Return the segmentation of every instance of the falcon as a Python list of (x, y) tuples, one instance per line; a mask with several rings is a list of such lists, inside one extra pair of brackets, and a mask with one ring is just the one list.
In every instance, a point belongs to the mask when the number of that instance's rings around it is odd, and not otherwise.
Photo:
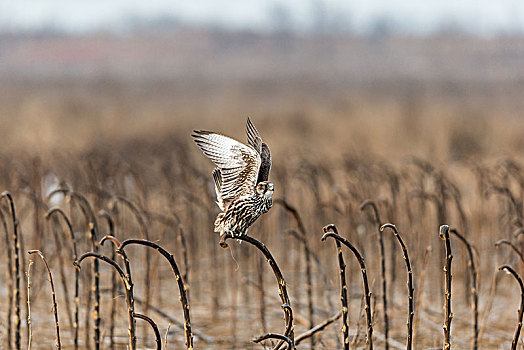
[(248, 229), (262, 214), (267, 213), (272, 206), (272, 198), (274, 190), (274, 184), (268, 181), (271, 164), (270, 148), (263, 142), (259, 133), (249, 118), (247, 118), (246, 130), (248, 141), (248, 146), (224, 135), (208, 131), (194, 130), (192, 136), (200, 149), (216, 166), (212, 173), (217, 197), (217, 204), (222, 212), (218, 214), (214, 224), (214, 232), (220, 232), (221, 237), (224, 233), (230, 233), (234, 236), (247, 234)]

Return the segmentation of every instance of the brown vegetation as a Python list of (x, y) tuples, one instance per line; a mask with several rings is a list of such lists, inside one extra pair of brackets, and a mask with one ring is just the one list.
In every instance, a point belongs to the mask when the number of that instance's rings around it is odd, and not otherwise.
[[(388, 348), (454, 347), (488, 348), (519, 345), (520, 326), (513, 324), (519, 293), (512, 280), (494, 273), (501, 264), (521, 284), (522, 275), (524, 184), (522, 97), (513, 91), (521, 88), (522, 67), (497, 51), (506, 44), (487, 40), (477, 52), (475, 40), (383, 38), (383, 42), (357, 38), (321, 39), (290, 38), (289, 52), (273, 37), (243, 39), (232, 34), (199, 34), (200, 43), (182, 45), (183, 32), (172, 36), (183, 53), (154, 67), (151, 78), (142, 64), (157, 60), (134, 58), (108, 64), (109, 73), (93, 72), (93, 56), (72, 62), (70, 77), (50, 59), (37, 64), (12, 58), (43, 43), (18, 41), (19, 52), (10, 51), (1, 72), (0, 185), (0, 216), (4, 245), (0, 266), (7, 272), (0, 280), (7, 302), (0, 304), (0, 343), (7, 348), (22, 349), (31, 338), (31, 349), (49, 349), (56, 343), (43, 264), (33, 264), (29, 281), (23, 278), (30, 250), (39, 250), (46, 258), (54, 278), (60, 341), (62, 348), (141, 348), (254, 349), (271, 344), (271, 348), (332, 349), (363, 347)], [(243, 124), (248, 113), (272, 150), (276, 205), (256, 222), (242, 244), (226, 235), (228, 249), (222, 249), (212, 227), (217, 211), (209, 165), (188, 137), (192, 128), (213, 129), (244, 141)], [(100, 37), (98, 55), (111, 57), (111, 40), (120, 45), (135, 43), (141, 53), (168, 39), (109, 39)], [(411, 68), (398, 62), (427, 63), (426, 56), (434, 57), (435, 66), (426, 74), (401, 76)], [(445, 47), (456, 51), (462, 71), (438, 69), (450, 59), (436, 55)], [(497, 65), (487, 58), (498, 57), (514, 70), (515, 80), (500, 66), (488, 78), (479, 74)], [(232, 61), (225, 44), (216, 46), (213, 40), (231, 42), (237, 55), (239, 46), (246, 52)], [(43, 38), (44, 44), (65, 47), (71, 38)], [(318, 63), (327, 57), (338, 65), (335, 74)], [(336, 241), (321, 243), (323, 226), (335, 222), (341, 234), (328, 225), (324, 236)], [(400, 58), (386, 75), (387, 55)], [(29, 305), (22, 306), (30, 289), (31, 335), (28, 328)], [(72, 47), (93, 44), (92, 39), (80, 38)], [(478, 54), (481, 67), (464, 68)], [(438, 236), (440, 225), (454, 227), (443, 233), (444, 246)], [(197, 70), (188, 60), (200, 52)], [(510, 245), (512, 249), (495, 249), (494, 243)], [(267, 72), (267, 62), (275, 62), (275, 69)], [(393, 235), (380, 231), (380, 227), (393, 229)], [(344, 245), (358, 257), (357, 265)], [(408, 289), (405, 285), (404, 265), (408, 274)], [(130, 77), (124, 73), (145, 69)], [(269, 261), (277, 280), (265, 264)], [(29, 77), (22, 74), (29, 64)]]

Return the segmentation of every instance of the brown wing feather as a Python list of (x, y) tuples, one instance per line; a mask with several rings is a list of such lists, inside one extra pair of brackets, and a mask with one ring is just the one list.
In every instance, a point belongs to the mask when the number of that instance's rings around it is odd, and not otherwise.
[(248, 116), (246, 124), (246, 132), (248, 137), (248, 141), (249, 145), (253, 147), (260, 154), (261, 158), (261, 164), (259, 172), (257, 178), (257, 183), (264, 181), (268, 181), (271, 167), (271, 157), (270, 150), (267, 144), (263, 143), (260, 135), (258, 131)]
[(207, 157), (220, 169), (221, 180), (220, 182), (220, 196), (218, 196), (225, 204), (235, 198), (245, 195), (254, 195), (256, 183), (261, 162), (260, 154), (252, 148), (226, 136), (206, 131), (195, 131), (192, 135), (196, 143)]
[(254, 125), (251, 121), (249, 117), (247, 118), (246, 127), (246, 131), (248, 138), (248, 144), (252, 147), (260, 154), (262, 150), (262, 140), (260, 135), (258, 131)]
[(271, 158), (270, 150), (267, 144), (263, 143), (262, 145), (261, 160), (261, 164), (258, 175), (257, 182), (258, 183), (262, 181), (268, 181), (272, 163)]

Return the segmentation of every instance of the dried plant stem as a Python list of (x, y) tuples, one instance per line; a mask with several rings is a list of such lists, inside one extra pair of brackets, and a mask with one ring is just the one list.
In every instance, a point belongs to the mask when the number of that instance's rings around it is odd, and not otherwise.
[(444, 338), (443, 349), (447, 350), (451, 349), (451, 324), (453, 316), (451, 307), (452, 285), (452, 274), (451, 270), (452, 260), (453, 256), (452, 255), (450, 242), (449, 235), (449, 226), (445, 225), (440, 226), (439, 234), (440, 238), (444, 241), (445, 245), (446, 253), (446, 260), (444, 268), (445, 278), (445, 320), (443, 326)]
[[(93, 314), (94, 322), (94, 331), (95, 349), (98, 350), (100, 349), (100, 321), (101, 323), (100, 314), (100, 279), (99, 266), (98, 259), (95, 259), (93, 263), (94, 280), (93, 284), (95, 301), (93, 306), (94, 308)], [(97, 226), (94, 222), (89, 225), (90, 231), (90, 236), (92, 241), (93, 247), (95, 252), (98, 252), (98, 244), (97, 240), (98, 232)]]
[[(134, 286), (133, 283), (131, 272), (130, 262), (125, 250), (118, 249), (121, 244), (115, 236), (105, 235), (100, 241), (100, 245), (104, 245), (106, 240), (112, 242), (112, 250), (120, 256), (123, 260), (125, 273), (125, 277), (131, 287), (131, 296), (133, 299), (133, 304), (136, 299), (134, 298), (133, 291)], [(133, 323), (129, 322), (128, 332), (136, 335), (136, 323), (133, 319)], [(116, 261), (113, 257), (112, 260)], [(131, 317), (130, 313), (128, 317)], [(115, 269), (112, 270), (116, 271)], [(136, 336), (135, 341), (136, 343)]]
[(505, 244), (506, 245), (510, 246), (513, 251), (519, 256), (521, 262), (524, 262), (524, 255), (520, 251), (516, 245), (509, 241), (505, 239), (504, 239), (497, 241), (495, 244), (496, 247), (498, 247)]
[[(348, 291), (346, 279), (346, 265), (343, 256), (340, 242), (336, 239), (335, 241), (337, 252), (339, 266), (341, 289), (341, 298), (340, 296), (342, 307), (342, 330), (344, 349), (349, 350), (349, 330), (348, 313), (349, 309), (348, 304)], [(329, 225), (323, 228), (325, 234), (331, 230), (337, 234), (339, 233), (335, 225)]]
[(20, 330), (21, 326), (20, 311), (20, 249), (19, 222), (16, 213), (14, 201), (12, 196), (9, 192), (5, 191), (0, 195), (0, 199), (6, 198), (9, 202), (11, 215), (12, 219), (13, 229), (14, 255), (14, 263), (13, 270), (15, 278), (15, 287), (13, 292), (14, 296), (15, 314), (15, 349), (20, 350), (21, 346), (21, 341)]
[[(25, 252), (24, 239), (23, 231), (20, 226), (19, 235), (19, 243), (20, 261), (20, 276), (22, 276), (23, 266), (26, 266), (26, 254), (23, 254), (24, 250)], [(20, 291), (22, 292), (23, 290), (24, 294), (25, 294), (27, 290), (26, 279), (22, 277), (21, 282), (23, 283), (23, 287), (21, 284)], [(26, 316), (28, 312), (27, 307), (27, 303), (24, 302), (25, 314)], [(27, 339), (28, 337), (28, 329), (26, 326), (25, 333)], [(27, 297), (26, 294), (24, 299)]]
[(153, 329), (155, 336), (156, 350), (161, 350), (162, 349), (162, 345), (160, 333), (158, 327), (154, 321), (152, 319), (145, 315), (137, 313), (134, 314), (135, 317), (146, 321)]
[[(189, 274), (190, 270), (189, 265), (189, 259), (188, 255), (187, 242), (185, 237), (184, 228), (178, 215), (173, 211), (171, 213), (172, 217), (161, 214), (155, 212), (147, 211), (145, 214), (152, 219), (164, 224), (164, 225), (168, 227), (172, 227), (177, 236), (177, 241), (180, 245), (182, 249), (182, 253), (184, 265), (182, 276), (185, 282), (186, 287), (186, 291), (188, 300), (190, 300), (190, 291)], [(173, 228), (175, 227), (179, 228), (176, 230)]]
[(518, 274), (510, 265), (504, 265), (499, 268), (499, 270), (505, 270), (515, 278), (519, 285), (521, 294), (521, 301), (518, 312), (518, 321), (514, 336), (512, 342), (511, 350), (516, 350), (522, 326), (524, 309), (524, 286), (523, 282), (521, 278)]
[[(287, 291), (287, 286), (282, 274), (275, 260), (270, 252), (266, 246), (261, 242), (249, 236), (245, 235), (234, 235), (227, 233), (221, 237), (220, 244), (223, 248), (227, 247), (226, 239), (232, 239), (232, 238), (241, 240), (249, 243), (253, 245), (257, 248), (263, 253), (272, 269), (276, 278), (278, 283), (279, 293), (280, 298), (283, 304), (288, 305), (290, 312), (285, 312), (285, 316), (286, 326), (288, 325), (292, 317), (292, 313), (290, 300)], [(292, 343), (294, 343), (294, 327), (292, 326), (288, 336)], [(275, 348), (279, 348), (285, 340), (280, 337), (280, 341)]]
[(12, 348), (12, 325), (13, 303), (13, 278), (14, 270), (13, 265), (12, 248), (10, 236), (5, 216), (3, 212), (0, 207), (0, 218), (5, 235), (6, 264), (6, 278), (7, 296), (6, 300), (7, 308), (7, 316), (6, 314), (7, 322), (6, 321), (7, 328), (7, 348), (10, 349)]
[(388, 315), (387, 292), (387, 280), (386, 276), (385, 253), (383, 233), (381, 229), (382, 221), (381, 221), (378, 208), (373, 200), (367, 200), (362, 202), (360, 206), (360, 210), (363, 211), (366, 207), (370, 206), (373, 211), (375, 219), (375, 223), (378, 227), (378, 231), (381, 269), (382, 289), (383, 315), (384, 319), (384, 327), (385, 345), (385, 349), (388, 350), (389, 348), (388, 337), (389, 339), (389, 322)]
[(409, 256), (407, 248), (395, 225), (387, 223), (381, 226), (380, 230), (382, 231), (386, 228), (390, 228), (393, 232), (395, 237), (398, 241), (401, 247), (403, 254), (403, 258), (405, 262), (406, 266), (408, 281), (407, 280), (408, 294), (408, 318), (407, 325), (408, 331), (406, 345), (406, 349), (411, 350), (413, 346), (413, 329), (414, 307), (414, 294), (413, 277), (413, 273)]
[[(68, 229), (68, 233), (71, 241), (72, 247), (72, 257), (73, 261), (77, 261), (77, 251), (73, 228), (71, 222), (66, 214), (62, 209), (58, 208), (53, 208), (48, 211), (46, 215), (46, 219), (49, 220), (53, 215), (57, 215), (61, 217), (64, 221)], [(75, 278), (74, 303), (73, 326), (73, 331), (74, 337), (73, 341), (75, 350), (79, 349), (78, 348), (78, 334), (79, 312), (79, 271), (75, 268)]]
[(268, 333), (266, 334), (253, 340), (253, 342), (258, 343), (268, 339), (277, 339), (281, 341), (282, 342), (287, 342), (290, 349), (296, 349), (294, 342), (289, 338), (283, 335), (279, 334), (272, 333)]
[(88, 257), (92, 257), (97, 260), (101, 260), (107, 263), (113, 267), (118, 273), (124, 285), (125, 289), (126, 300), (128, 308), (129, 332), (128, 331), (129, 339), (129, 346), (130, 350), (135, 350), (136, 348), (135, 321), (134, 314), (135, 316), (134, 307), (133, 286), (132, 281), (125, 274), (119, 265), (113, 260), (107, 257), (97, 253), (85, 253), (74, 263), (77, 268), (80, 269), (80, 265), (83, 260)]
[[(110, 314), (110, 328), (109, 332), (110, 344), (110, 349), (114, 350), (115, 346), (114, 333), (115, 327), (116, 305), (116, 299), (118, 286), (117, 285), (117, 280), (116, 271), (112, 268), (111, 275), (111, 291)], [(114, 222), (110, 214), (106, 210), (100, 210), (98, 215), (103, 218), (107, 221), (108, 229), (109, 230), (108, 235), (114, 237)], [(111, 248), (112, 248), (111, 259), (116, 261), (116, 249), (114, 243)], [(102, 242), (99, 243), (102, 244)]]
[(477, 288), (478, 280), (478, 273), (476, 267), (473, 251), (473, 249), (471, 245), (464, 236), (459, 233), (455, 228), (451, 228), (449, 231), (458, 237), (460, 241), (464, 243), (468, 252), (468, 265), (471, 273), (472, 279), (472, 283), (471, 292), (473, 297), (473, 301), (471, 305), (473, 314), (473, 337), (472, 346), (474, 350), (478, 349), (479, 328), (478, 325), (478, 286)]
[(56, 346), (58, 350), (62, 349), (61, 348), (60, 334), (59, 327), (59, 323), (57, 307), (55, 291), (52, 275), (47, 262), (44, 256), (41, 251), (37, 250), (31, 250), (27, 252), (30, 254), (38, 254), (45, 265), (48, 275), (52, 296), (52, 308), (54, 315), (56, 334)]
[[(54, 219), (52, 224), (50, 223), (49, 225), (53, 233), (54, 241), (55, 245), (56, 253), (58, 257), (59, 264), (58, 265), (60, 276), (61, 283), (65, 301), (66, 312), (68, 319), (70, 329), (74, 329), (73, 322), (73, 315), (71, 314), (71, 310), (69, 290), (67, 286), (65, 270), (64, 269), (65, 263), (61, 253), (62, 241), (58, 234), (57, 228), (59, 224), (58, 219)], [(73, 261), (76, 259), (75, 256)]]
[(185, 322), (185, 341), (187, 349), (193, 349), (193, 335), (191, 330), (190, 311), (189, 301), (187, 299), (186, 290), (184, 282), (177, 265), (173, 255), (168, 252), (157, 244), (146, 240), (132, 239), (123, 241), (118, 250), (122, 251), (125, 246), (132, 244), (136, 244), (145, 246), (156, 250), (168, 260), (175, 275), (176, 280), (179, 288), (180, 298), (181, 303), (183, 311)]
[(339, 319), (342, 315), (342, 311), (339, 311), (339, 312), (327, 319), (312, 328), (301, 334), (295, 338), (295, 345), (297, 345), (302, 342), (302, 341), (323, 330), (329, 325)]
[[(282, 307), (287, 316), (287, 323), (284, 335), (289, 338), (291, 334), (294, 330), (293, 319), (293, 314), (291, 306), (287, 304), (283, 304)], [(293, 343), (293, 349), (295, 346), (294, 341), (294, 337), (291, 338), (291, 339)]]
[[(139, 209), (135, 203), (126, 198), (121, 196), (116, 196), (115, 200), (125, 205), (132, 212), (136, 219), (139, 225), (145, 240), (149, 241), (150, 239), (148, 227), (145, 220), (143, 212)], [(145, 299), (146, 303), (145, 308), (145, 313), (148, 314), (149, 312), (149, 307), (151, 299), (151, 282), (150, 284), (151, 276), (151, 254), (149, 250), (145, 250), (146, 270), (143, 282), (145, 290)]]
[[(89, 236), (94, 253), (98, 252), (98, 243), (97, 239), (98, 235), (98, 224), (91, 206), (86, 197), (76, 192), (66, 189), (58, 189), (51, 192), (48, 196), (48, 200), (54, 195), (60, 193), (68, 196), (77, 201), (88, 223), (89, 231)], [(100, 350), (100, 290), (99, 286), (100, 282), (99, 265), (99, 260), (95, 259), (93, 263), (93, 273), (94, 277), (92, 290), (93, 289), (95, 299), (93, 312), (94, 324), (94, 333), (95, 349)], [(89, 332), (89, 318), (86, 314), (86, 338), (88, 338)], [(88, 308), (90, 305), (90, 301), (88, 298)], [(86, 339), (86, 343), (88, 343), (88, 339)], [(88, 295), (90, 299), (90, 293)]]
[[(314, 327), (314, 315), (313, 311), (314, 307), (313, 303), (312, 284), (312, 276), (311, 263), (310, 250), (308, 242), (306, 233), (305, 226), (299, 213), (297, 209), (291, 205), (284, 199), (276, 199), (274, 204), (281, 204), (294, 218), (297, 224), (304, 250), (304, 254), (306, 265), (306, 289), (308, 308), (308, 312), (309, 328)], [(311, 336), (311, 348), (315, 348), (315, 338)]]
[(28, 350), (31, 350), (32, 338), (32, 332), (31, 315), (30, 300), (31, 278), (31, 268), (34, 262), (30, 260), (28, 265), (28, 269), (26, 273), (27, 281), (27, 299), (28, 311), (27, 320), (29, 337), (28, 338)]
[[(290, 306), (286, 304), (282, 305), (282, 306), (287, 316), (287, 323), (285, 332), (283, 336), (278, 334), (270, 333), (264, 335), (252, 341), (256, 343), (260, 342), (266, 339), (274, 338), (288, 343), (288, 349), (296, 349), (295, 344), (293, 338), (290, 338), (291, 332), (293, 332), (293, 314), (292, 310)], [(279, 342), (273, 349), (276, 350), (281, 347)]]
[[(170, 323), (183, 330), (185, 329), (185, 324), (182, 322), (169, 315), (164, 311), (152, 305), (151, 306), (151, 310), (157, 314), (161, 317), (165, 319)], [(197, 339), (207, 344), (211, 344), (216, 343), (217, 340), (213, 337), (205, 334), (197, 330), (192, 330), (192, 332)], [(135, 297), (135, 301), (139, 304), (146, 304), (143, 300), (138, 297)]]
[(167, 350), (168, 339), (168, 335), (171, 327), (171, 323), (168, 323), (168, 325), (165, 333), (164, 340), (164, 350)]
[(92, 271), (88, 272), (86, 277), (83, 281), (83, 286), (85, 290), (86, 299), (85, 306), (86, 311), (85, 314), (84, 328), (85, 334), (85, 338), (84, 343), (85, 341), (86, 348), (91, 349), (91, 340), (90, 336), (91, 322), (91, 315), (89, 311), (92, 305), (92, 288), (86, 288), (86, 286), (92, 283)]
[(364, 260), (360, 253), (349, 241), (342, 237), (338, 234), (334, 225), (329, 225), (324, 227), (325, 234), (322, 236), (321, 241), (325, 241), (329, 237), (333, 238), (343, 244), (350, 249), (358, 261), (361, 270), (365, 300), (365, 307), (367, 323), (367, 333), (366, 340), (367, 346), (369, 350), (373, 349), (373, 340), (372, 336), (373, 332), (373, 328), (371, 312), (371, 294), (369, 290), (367, 275), (367, 271), (365, 265)]
[(189, 298), (190, 289), (189, 278), (189, 273), (190, 271), (188, 251), (187, 244), (185, 236), (184, 229), (181, 224), (180, 226), (179, 224), (179, 229), (177, 237), (181, 245), (182, 249), (182, 253), (184, 265), (184, 271), (182, 277), (183, 275), (184, 280), (186, 283), (186, 287), (188, 295), (188, 300)]
[[(296, 349), (294, 341), (290, 336), (290, 335), (293, 330), (293, 315), (292, 310), (290, 306), (285, 303), (282, 307), (284, 311), (287, 316), (287, 322), (285, 332), (282, 338), (280, 334), (269, 333), (262, 336), (253, 340), (256, 343), (260, 342), (266, 339), (274, 338), (279, 339), (288, 343), (288, 349)], [(280, 348), (280, 342), (272, 349), (276, 350)]]

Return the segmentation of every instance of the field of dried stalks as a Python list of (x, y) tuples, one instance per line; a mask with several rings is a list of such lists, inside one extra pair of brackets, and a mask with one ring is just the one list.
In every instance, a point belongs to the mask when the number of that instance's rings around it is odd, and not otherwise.
[[(279, 340), (269, 339), (255, 345), (254, 339), (268, 333), (299, 349), (390, 348), (445, 348), (448, 340), (451, 348), (511, 348), (521, 314), (522, 282), (498, 270), (503, 264), (510, 273), (522, 275), (524, 180), (522, 100), (514, 90), (521, 87), (524, 70), (517, 65), (511, 78), (490, 57), (505, 43), (483, 41), (478, 60), (494, 73), (489, 79), (472, 69), (461, 75), (438, 68), (439, 58), (434, 56), (436, 71), (417, 80), (393, 74), (380, 80), (359, 72), (356, 62), (339, 63), (355, 80), (349, 83), (313, 66), (322, 45), (352, 45), (359, 48), (352, 56), (344, 51), (331, 52), (340, 62), (347, 57), (381, 67), (377, 46), (405, 58), (414, 52), (431, 56), (435, 46), (468, 51), (460, 40), (424, 43), (413, 40), (388, 39), (382, 42), (290, 39), (305, 61), (287, 71), (283, 68), (264, 75), (270, 58), (290, 59), (277, 38), (264, 38), (254, 50), (243, 37), (208, 37), (231, 45), (186, 48), (183, 58), (161, 68), (174, 68), (165, 79), (122, 78), (142, 63), (125, 61), (122, 76), (84, 70), (62, 63), (75, 74), (58, 74), (43, 63), (6, 60), (1, 70), (0, 189), (0, 231), (4, 243), (0, 265), (5, 273), (0, 276), (0, 333), (2, 348), (20, 348), (51, 349), (56, 342), (55, 315), (58, 319), (61, 346), (65, 349), (107, 349), (146, 348), (249, 349), (278, 347)], [(244, 141), (245, 116), (249, 114), (272, 151), (274, 164), (270, 178), (275, 185), (275, 206), (252, 226), (243, 244), (229, 238), (222, 248), (212, 225), (217, 212), (211, 174), (212, 168), (189, 138), (192, 129), (212, 129)], [(200, 62), (209, 75), (178, 70), (190, 52), (203, 54)], [(16, 45), (19, 52), (51, 45), (69, 47), (65, 38)], [(233, 62), (243, 69), (234, 77), (227, 47), (246, 52)], [(100, 37), (84, 43), (108, 50)], [(52, 299), (46, 263), (53, 278), (55, 295)], [(200, 51), (216, 53), (212, 61)], [(24, 76), (25, 66), (38, 67)], [(141, 49), (156, 44), (151, 39)]]

